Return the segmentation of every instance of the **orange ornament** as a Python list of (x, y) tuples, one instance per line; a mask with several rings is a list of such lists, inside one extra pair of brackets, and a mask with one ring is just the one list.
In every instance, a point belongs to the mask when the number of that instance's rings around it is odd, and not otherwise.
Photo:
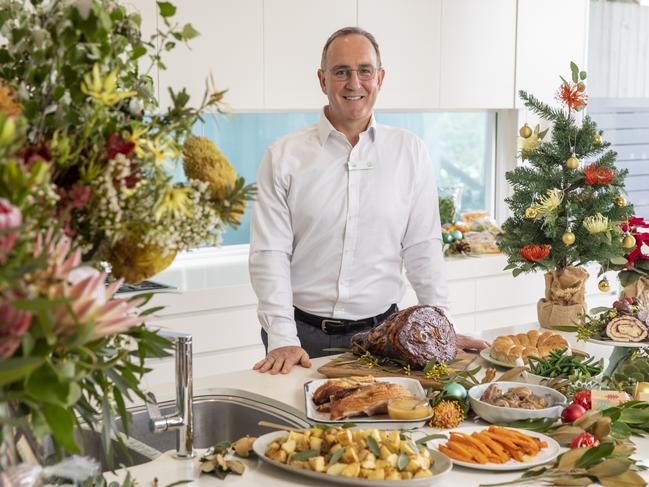
[(519, 249), (519, 254), (525, 259), (529, 261), (537, 261), (542, 260), (549, 256), (551, 250), (551, 246), (547, 244), (530, 244), (524, 246)]
[(584, 180), (586, 184), (591, 185), (606, 185), (610, 183), (614, 178), (614, 172), (610, 169), (593, 163), (584, 168), (583, 172), (584, 174)]
[(556, 99), (566, 105), (570, 109), (577, 109), (586, 106), (588, 97), (584, 92), (579, 89), (579, 85), (575, 83), (569, 83), (563, 82), (556, 95)]

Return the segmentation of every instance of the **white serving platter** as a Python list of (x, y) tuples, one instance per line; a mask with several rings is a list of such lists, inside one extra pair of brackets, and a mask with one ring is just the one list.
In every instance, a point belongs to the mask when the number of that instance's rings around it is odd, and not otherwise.
[[(382, 429), (402, 429), (411, 428), (424, 425), (432, 416), (432, 414), (424, 418), (411, 420), (399, 419), (392, 419), (387, 414), (371, 416), (357, 416), (345, 418), (337, 420), (331, 420), (329, 413), (323, 412), (319, 412), (313, 400), (313, 395), (316, 390), (329, 379), (316, 379), (304, 383), (305, 404), (306, 418), (317, 423), (335, 424), (354, 423), (366, 426), (373, 426)], [(398, 384), (402, 386), (414, 395), (416, 399), (426, 400), (427, 396), (420, 382), (416, 379), (396, 377), (378, 377), (374, 379), (378, 382), (386, 382)]]

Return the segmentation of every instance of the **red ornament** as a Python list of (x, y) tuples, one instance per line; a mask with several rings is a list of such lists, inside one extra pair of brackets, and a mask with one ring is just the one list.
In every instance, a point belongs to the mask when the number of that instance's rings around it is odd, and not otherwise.
[(585, 184), (590, 185), (606, 185), (610, 183), (614, 178), (614, 172), (609, 168), (603, 167), (593, 163), (584, 168), (583, 172), (584, 174), (584, 180)]
[(551, 246), (547, 244), (530, 244), (524, 246), (519, 249), (519, 254), (525, 259), (529, 261), (538, 261), (544, 259), (549, 256), (551, 250)]
[(569, 110), (575, 109), (579, 109), (586, 106), (588, 96), (583, 92), (585, 89), (585, 84), (583, 90), (579, 90), (579, 84), (575, 83), (571, 83), (563, 82), (556, 95), (556, 99), (566, 105)]
[(575, 403), (571, 403), (571, 404), (567, 406), (564, 410), (561, 415), (562, 421), (565, 423), (571, 423), (575, 421), (584, 415), (586, 411), (586, 409), (580, 405)]
[(642, 217), (633, 217), (628, 220), (628, 223), (621, 225), (622, 230), (633, 235), (636, 241), (636, 245), (626, 256), (628, 262), (625, 267), (628, 269), (635, 266), (635, 261), (638, 259), (649, 259), (649, 223), (645, 221)]
[(593, 447), (598, 446), (600, 442), (598, 438), (592, 434), (587, 432), (579, 434), (572, 439), (570, 447), (573, 448), (589, 447)]
[(581, 390), (574, 395), (573, 399), (573, 403), (581, 405), (585, 410), (590, 410), (592, 406), (591, 397), (591, 390)]

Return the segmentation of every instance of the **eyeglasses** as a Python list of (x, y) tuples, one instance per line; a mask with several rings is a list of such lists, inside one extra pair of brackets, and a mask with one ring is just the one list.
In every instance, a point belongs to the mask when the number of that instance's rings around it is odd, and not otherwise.
[(353, 71), (356, 71), (358, 78), (363, 81), (368, 81), (373, 79), (376, 73), (376, 68), (371, 65), (363, 65), (358, 68), (354, 69), (346, 67), (336, 67), (330, 70), (330, 72), (335, 80), (340, 81), (346, 81), (350, 79)]

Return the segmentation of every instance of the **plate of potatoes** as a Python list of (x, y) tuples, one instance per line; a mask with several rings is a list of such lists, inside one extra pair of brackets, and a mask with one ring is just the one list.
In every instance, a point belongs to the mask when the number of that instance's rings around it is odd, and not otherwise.
[(259, 458), (263, 461), (296, 474), (336, 483), (368, 486), (379, 485), (388, 487), (399, 485), (417, 486), (432, 485), (444, 474), (451, 470), (452, 464), (449, 458), (437, 451), (418, 444), (398, 431), (381, 430), (374, 428), (364, 429), (337, 427), (326, 425), (318, 425), (308, 429), (291, 431), (279, 431), (266, 434), (258, 438), (253, 445), (253, 449)]

